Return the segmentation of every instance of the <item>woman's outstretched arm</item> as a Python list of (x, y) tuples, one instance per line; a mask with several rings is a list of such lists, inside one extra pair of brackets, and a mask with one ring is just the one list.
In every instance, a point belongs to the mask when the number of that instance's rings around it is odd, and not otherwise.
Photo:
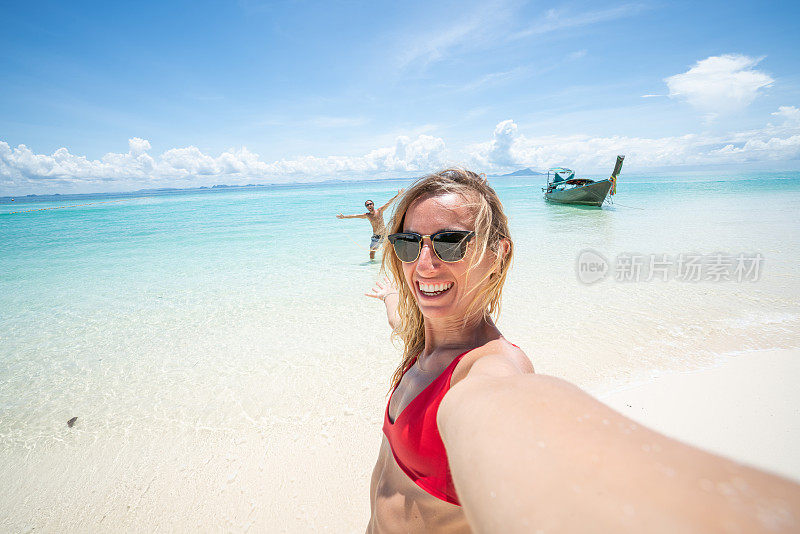
[(800, 528), (800, 486), (789, 481), (693, 448), (638, 425), (569, 383), (553, 377), (519, 373), (492, 355), (478, 360), (468, 374), (447, 393), (439, 409), (438, 422), (459, 497), (472, 528), (477, 532), (622, 532), (797, 532)]
[(396, 286), (386, 278), (382, 282), (378, 281), (369, 292), (365, 293), (366, 296), (382, 300), (385, 305), (388, 323), (394, 332), (400, 324), (400, 319), (397, 310), (399, 302), (399, 295)]

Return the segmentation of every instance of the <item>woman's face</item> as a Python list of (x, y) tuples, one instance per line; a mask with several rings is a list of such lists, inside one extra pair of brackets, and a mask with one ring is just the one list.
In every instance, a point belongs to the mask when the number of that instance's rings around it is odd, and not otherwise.
[[(478, 255), (474, 238), (469, 242), (464, 260), (452, 263), (444, 262), (433, 251), (430, 238), (426, 237), (423, 241), (419, 257), (415, 262), (402, 264), (406, 282), (415, 298), (424, 317), (431, 319), (445, 318), (462, 319), (470, 304), (478, 295), (477, 286), (492, 268), (494, 255), (488, 251), (479, 264), (473, 265)], [(442, 230), (474, 230), (474, 214), (467, 205), (471, 201), (456, 192), (431, 196), (424, 196), (415, 200), (406, 211), (403, 228), (403, 232), (415, 232), (422, 235), (430, 235)]]

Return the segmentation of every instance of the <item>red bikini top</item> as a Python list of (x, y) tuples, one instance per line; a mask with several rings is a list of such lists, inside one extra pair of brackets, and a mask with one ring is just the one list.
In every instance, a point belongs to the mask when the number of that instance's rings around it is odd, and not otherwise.
[(465, 352), (454, 359), (443, 372), (410, 402), (397, 417), (394, 422), (390, 422), (389, 411), (390, 398), (386, 408), (383, 429), (397, 464), (418, 486), (433, 496), (456, 505), (460, 505), (455, 490), (450, 472), (445, 449), (438, 430), (437, 421), (438, 408), (445, 394), (450, 388), (450, 382), (453, 371)]

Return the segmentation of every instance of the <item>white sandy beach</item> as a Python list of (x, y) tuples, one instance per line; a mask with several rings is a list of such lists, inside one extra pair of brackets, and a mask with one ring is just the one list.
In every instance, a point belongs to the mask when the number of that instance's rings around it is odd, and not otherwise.
[(671, 372), (646, 383), (601, 396), (602, 400), (623, 414), (666, 435), (743, 463), (800, 481), (800, 376), (800, 349), (747, 352), (721, 360), (715, 367), (687, 372)]
[[(305, 412), (294, 420), (268, 421), (257, 407), (241, 407), (253, 420), (233, 432), (200, 424), (190, 432), (178, 426), (158, 438), (132, 429), (124, 434), (111, 433), (100, 439), (80, 428), (96, 422), (79, 421), (73, 431), (59, 428), (60, 440), (46, 449), (20, 452), (8, 474), (1, 497), (6, 512), (0, 522), (0, 530), (8, 532), (114, 531), (357, 532), (363, 531), (368, 517), (368, 482), (379, 444), (383, 391), (367, 387), (360, 402), (337, 394), (339, 404), (320, 414)], [(800, 395), (796, 386), (800, 376), (800, 350), (774, 350), (746, 353), (726, 359), (713, 368), (668, 374), (631, 388), (604, 395), (602, 399), (622, 413), (671, 437), (799, 481), (800, 465), (796, 451), (800, 448)], [(308, 365), (307, 373), (319, 372), (315, 365)], [(373, 404), (373, 409), (365, 410), (365, 403)], [(32, 479), (43, 482), (32, 486)]]

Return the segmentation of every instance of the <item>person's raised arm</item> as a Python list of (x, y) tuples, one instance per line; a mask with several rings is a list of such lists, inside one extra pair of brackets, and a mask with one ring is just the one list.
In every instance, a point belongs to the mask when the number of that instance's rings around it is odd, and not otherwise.
[(386, 278), (382, 281), (378, 281), (369, 292), (365, 293), (366, 296), (378, 299), (383, 301), (385, 305), (388, 323), (394, 332), (400, 324), (400, 319), (397, 310), (399, 302), (399, 296), (397, 288)]
[(344, 215), (340, 213), (335, 216), (339, 219), (363, 218), (366, 218), (366, 214), (345, 215)]
[(395, 196), (388, 200), (384, 205), (379, 208), (379, 211), (383, 211), (390, 206), (393, 201), (404, 191), (404, 189), (400, 189)]
[(492, 355), (479, 359), (465, 377), (446, 394), (438, 412), (438, 424), (457, 491), (471, 528), (476, 532), (652, 532), (797, 532), (800, 527), (800, 486), (789, 481), (690, 447), (636, 424), (568, 382), (553, 377), (522, 373)]

